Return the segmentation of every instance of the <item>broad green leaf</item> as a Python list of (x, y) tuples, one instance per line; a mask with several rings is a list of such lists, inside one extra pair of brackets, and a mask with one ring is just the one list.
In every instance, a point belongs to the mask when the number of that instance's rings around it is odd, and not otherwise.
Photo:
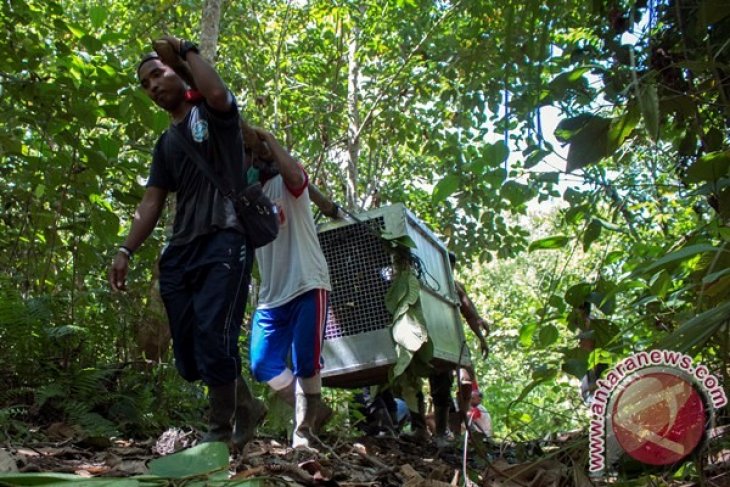
[(396, 362), (390, 372), (390, 376), (391, 380), (392, 380), (402, 375), (403, 373), (408, 367), (411, 362), (413, 356), (413, 352), (402, 346), (396, 345)]
[(567, 350), (563, 353), (563, 363), (561, 366), (562, 371), (579, 378), (584, 376), (588, 368), (588, 360), (590, 352), (579, 347)]
[(709, 182), (716, 181), (721, 178), (730, 175), (730, 151), (725, 151), (721, 152), (715, 152), (707, 154), (696, 161), (687, 169), (685, 181), (691, 183), (696, 183), (705, 181)]
[(564, 119), (559, 123), (553, 135), (561, 142), (569, 142), (583, 129), (592, 121), (599, 117), (589, 114), (582, 114), (575, 117)]
[(500, 189), (500, 195), (508, 201), (512, 205), (517, 206), (521, 205), (530, 199), (531, 195), (531, 191), (529, 187), (514, 180), (508, 180), (504, 184)]
[(665, 270), (667, 269), (662, 269), (653, 276), (651, 278), (649, 281), (649, 288), (652, 294), (659, 297), (663, 298), (665, 296), (670, 283), (671, 283), (671, 278), (670, 274)]
[(548, 324), (541, 327), (539, 334), (539, 343), (541, 348), (546, 348), (556, 342), (559, 336), (558, 330), (553, 324)]
[(435, 186), (432, 199), (434, 204), (437, 204), (443, 201), (459, 189), (460, 178), (456, 175), (451, 174), (446, 176)]
[(535, 166), (541, 162), (544, 158), (553, 153), (546, 150), (540, 149), (540, 150), (533, 152), (527, 156), (524, 163), (524, 168), (529, 169)]
[(160, 133), (166, 129), (170, 125), (170, 120), (169, 116), (165, 111), (161, 110), (156, 110), (153, 115), (153, 123), (152, 128), (155, 133)]
[(540, 365), (533, 370), (532, 377), (535, 380), (551, 380), (557, 376), (557, 370), (547, 365)]
[(726, 302), (718, 306), (702, 313), (688, 320), (670, 334), (656, 343), (655, 348), (664, 349), (669, 349), (684, 352), (693, 352), (698, 350), (708, 340), (725, 325), (727, 325), (730, 314), (730, 302)]
[(725, 276), (730, 275), (730, 267), (713, 273), (705, 276), (702, 280), (702, 284), (708, 284), (712, 283)]
[(225, 443), (216, 442), (201, 444), (174, 454), (155, 459), (149, 462), (149, 470), (150, 474), (168, 478), (178, 479), (201, 475), (206, 475), (229, 467), (229, 450)]
[(599, 319), (593, 318), (590, 323), (591, 329), (593, 333), (593, 339), (597, 348), (607, 348), (616, 338), (616, 336), (622, 333), (620, 328), (615, 324), (609, 320), (603, 319)]
[(570, 146), (568, 154), (566, 169), (569, 172), (597, 162), (610, 155), (608, 144), (608, 132), (611, 120), (599, 117), (594, 117), (575, 135), (570, 140)]
[(602, 226), (600, 222), (593, 218), (588, 225), (584, 233), (583, 238), (583, 248), (584, 252), (587, 252), (591, 244), (600, 237)]
[(719, 251), (718, 248), (708, 244), (695, 244), (667, 254), (643, 268), (638, 269), (635, 273), (640, 272), (647, 273), (654, 270), (669, 264), (674, 264), (702, 253)]
[(618, 287), (612, 282), (601, 278), (595, 285), (593, 290), (588, 297), (588, 301), (592, 303), (600, 309), (604, 314), (609, 315), (614, 312), (616, 303), (616, 294), (618, 291)]
[(577, 308), (583, 305), (588, 299), (592, 290), (593, 286), (587, 282), (583, 282), (572, 286), (566, 291), (565, 296), (565, 301), (572, 306)]
[(607, 152), (612, 153), (622, 146), (625, 141), (631, 134), (638, 123), (639, 119), (639, 110), (634, 106), (630, 106), (622, 116), (615, 118), (611, 120), (607, 136)]
[(0, 473), (0, 485), (13, 487), (18, 486), (68, 487), (72, 487), (79, 485), (86, 487), (133, 487), (153, 485), (134, 478), (95, 478), (83, 477), (78, 475), (57, 473), (39, 473), (31, 472), (29, 473)]
[(410, 273), (402, 272), (397, 274), (396, 278), (393, 281), (386, 293), (385, 300), (386, 309), (393, 315), (394, 315), (404, 297), (407, 295), (409, 288)]
[(705, 0), (699, 4), (699, 11), (697, 14), (697, 21), (701, 23), (702, 28), (705, 28), (720, 21), (730, 15), (730, 5), (724, 0)]
[(405, 297), (405, 302), (409, 305), (414, 305), (418, 301), (420, 294), (421, 287), (420, 282), (416, 276), (416, 275), (412, 273), (408, 273), (408, 289), (407, 293)]
[(531, 242), (528, 248), (529, 251), (539, 250), (546, 249), (557, 249), (562, 248), (566, 246), (570, 240), (567, 236), (558, 235), (554, 236), (547, 237)]
[(99, 5), (92, 5), (89, 10), (89, 15), (92, 25), (97, 29), (103, 26), (106, 20), (107, 16), (107, 8)]
[(623, 232), (624, 230), (623, 228), (618, 225), (612, 223), (600, 218), (594, 218), (594, 220), (598, 222), (603, 228), (612, 231)]
[(409, 311), (399, 317), (393, 325), (392, 332), (393, 338), (396, 343), (411, 352), (416, 352), (428, 339), (428, 335), (425, 326), (415, 317), (413, 313)]
[(656, 83), (645, 83), (640, 86), (639, 91), (639, 104), (643, 118), (645, 127), (650, 138), (657, 143), (659, 136), (659, 102)]
[(555, 77), (548, 85), (550, 89), (558, 93), (562, 93), (567, 89), (575, 85), (577, 81), (585, 80), (584, 75), (592, 69), (588, 66), (581, 66), (570, 71), (562, 73)]
[(564, 360), (561, 366), (562, 371), (579, 379), (583, 377), (586, 373), (588, 369), (586, 360), (582, 360), (575, 358), (571, 358)]
[(519, 338), (520, 344), (524, 347), (529, 347), (533, 342), (533, 335), (537, 327), (537, 322), (531, 322), (522, 326), (519, 331)]
[(70, 33), (71, 32), (76, 38), (80, 39), (87, 34), (80, 26), (68, 23), (66, 26)]
[(494, 167), (498, 166), (506, 161), (509, 156), (509, 149), (502, 140), (487, 145), (484, 150), (484, 156), (488, 162), (489, 166)]
[(416, 249), (417, 246), (414, 240), (408, 235), (403, 235), (396, 238), (390, 239), (390, 241), (395, 243), (403, 247), (410, 249)]

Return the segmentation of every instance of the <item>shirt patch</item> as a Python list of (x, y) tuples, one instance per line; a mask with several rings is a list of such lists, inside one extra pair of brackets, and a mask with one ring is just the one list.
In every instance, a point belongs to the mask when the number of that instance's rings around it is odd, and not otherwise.
[(274, 213), (278, 214), (280, 226), (284, 226), (286, 223), (286, 213), (283, 206), (280, 202), (276, 201), (274, 205)]
[(195, 141), (199, 143), (208, 138), (208, 124), (206, 120), (198, 120), (193, 124), (191, 132), (192, 132), (192, 136)]

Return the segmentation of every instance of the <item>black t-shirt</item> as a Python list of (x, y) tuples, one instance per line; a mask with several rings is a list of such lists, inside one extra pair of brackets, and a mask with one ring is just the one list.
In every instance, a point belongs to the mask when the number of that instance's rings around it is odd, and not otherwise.
[[(243, 229), (238, 221), (232, 204), (198, 168), (195, 162), (177, 145), (169, 134), (170, 127), (158, 139), (155, 148), (147, 186), (160, 188), (177, 193), (176, 213), (170, 245), (183, 245), (202, 235), (208, 234), (224, 228), (232, 228), (243, 233)], [(234, 189), (242, 188), (245, 184), (243, 157), (243, 145), (239, 124), (238, 108), (234, 105), (228, 113), (219, 113), (208, 107), (204, 101), (193, 107), (185, 119), (178, 126), (183, 135), (199, 152), (228, 186)]]

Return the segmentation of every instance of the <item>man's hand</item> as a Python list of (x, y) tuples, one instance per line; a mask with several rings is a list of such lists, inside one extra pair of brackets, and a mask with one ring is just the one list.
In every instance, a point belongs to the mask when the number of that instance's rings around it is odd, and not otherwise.
[(157, 40), (153, 41), (153, 47), (163, 63), (173, 69), (191, 88), (196, 89), (196, 85), (189, 67), (185, 61), (180, 56), (180, 49), (182, 40), (171, 36), (164, 36)]
[(258, 127), (253, 127), (261, 141), (266, 143), (272, 154), (272, 159), (276, 162), (278, 170), (288, 187), (293, 188), (300, 188), (304, 184), (306, 180), (303, 169), (299, 162), (285, 149), (281, 145), (271, 133)]
[(112, 290), (117, 291), (126, 291), (126, 277), (128, 273), (129, 261), (129, 256), (120, 251), (115, 256), (109, 271), (109, 280)]
[(488, 357), (489, 353), (489, 348), (487, 344), (486, 340), (483, 336), (479, 336), (478, 338), (479, 340), (482, 357), (486, 359)]
[(243, 140), (245, 147), (257, 155), (266, 162), (270, 162), (274, 159), (270, 148), (266, 140), (266, 132), (262, 129), (248, 125), (242, 118), (239, 123), (241, 129)]
[(477, 327), (482, 331), (478, 335), (481, 351), (484, 358), (488, 358), (489, 350), (485, 337), (490, 334), (490, 328), (488, 323), (485, 319), (480, 317), (476, 320)]

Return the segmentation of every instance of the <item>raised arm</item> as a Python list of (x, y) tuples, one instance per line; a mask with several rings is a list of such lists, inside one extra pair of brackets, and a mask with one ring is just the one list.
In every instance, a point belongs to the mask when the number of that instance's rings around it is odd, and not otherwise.
[(271, 133), (257, 127), (256, 130), (262, 140), (267, 143), (271, 151), (272, 156), (277, 165), (278, 170), (287, 186), (291, 188), (301, 188), (305, 182), (305, 174), (300, 164), (287, 150), (283, 148)]
[(142, 199), (135, 212), (130, 231), (128, 235), (112, 263), (109, 274), (109, 281), (113, 291), (126, 290), (126, 278), (131, 254), (137, 250), (153, 231), (159, 219), (168, 191), (163, 189), (154, 187), (147, 187)]
[(180, 56), (188, 65), (190, 73), (196, 88), (206, 100), (209, 106), (215, 110), (221, 112), (227, 112), (231, 107), (233, 102), (233, 98), (230, 94), (225, 84), (211, 64), (202, 57), (195, 46), (188, 41), (170, 36), (166, 36), (162, 38), (167, 40)]
[(322, 193), (315, 185), (310, 182), (308, 189), (310, 199), (319, 209), (324, 215), (334, 219), (344, 219), (345, 217), (344, 213), (338, 205)]
[(460, 309), (462, 316), (479, 340), (482, 353), (485, 357), (488, 355), (488, 347), (486, 341), (485, 334), (489, 334), (489, 324), (479, 314), (474, 304), (468, 296), (462, 284), (458, 281), (454, 281), (459, 301)]

